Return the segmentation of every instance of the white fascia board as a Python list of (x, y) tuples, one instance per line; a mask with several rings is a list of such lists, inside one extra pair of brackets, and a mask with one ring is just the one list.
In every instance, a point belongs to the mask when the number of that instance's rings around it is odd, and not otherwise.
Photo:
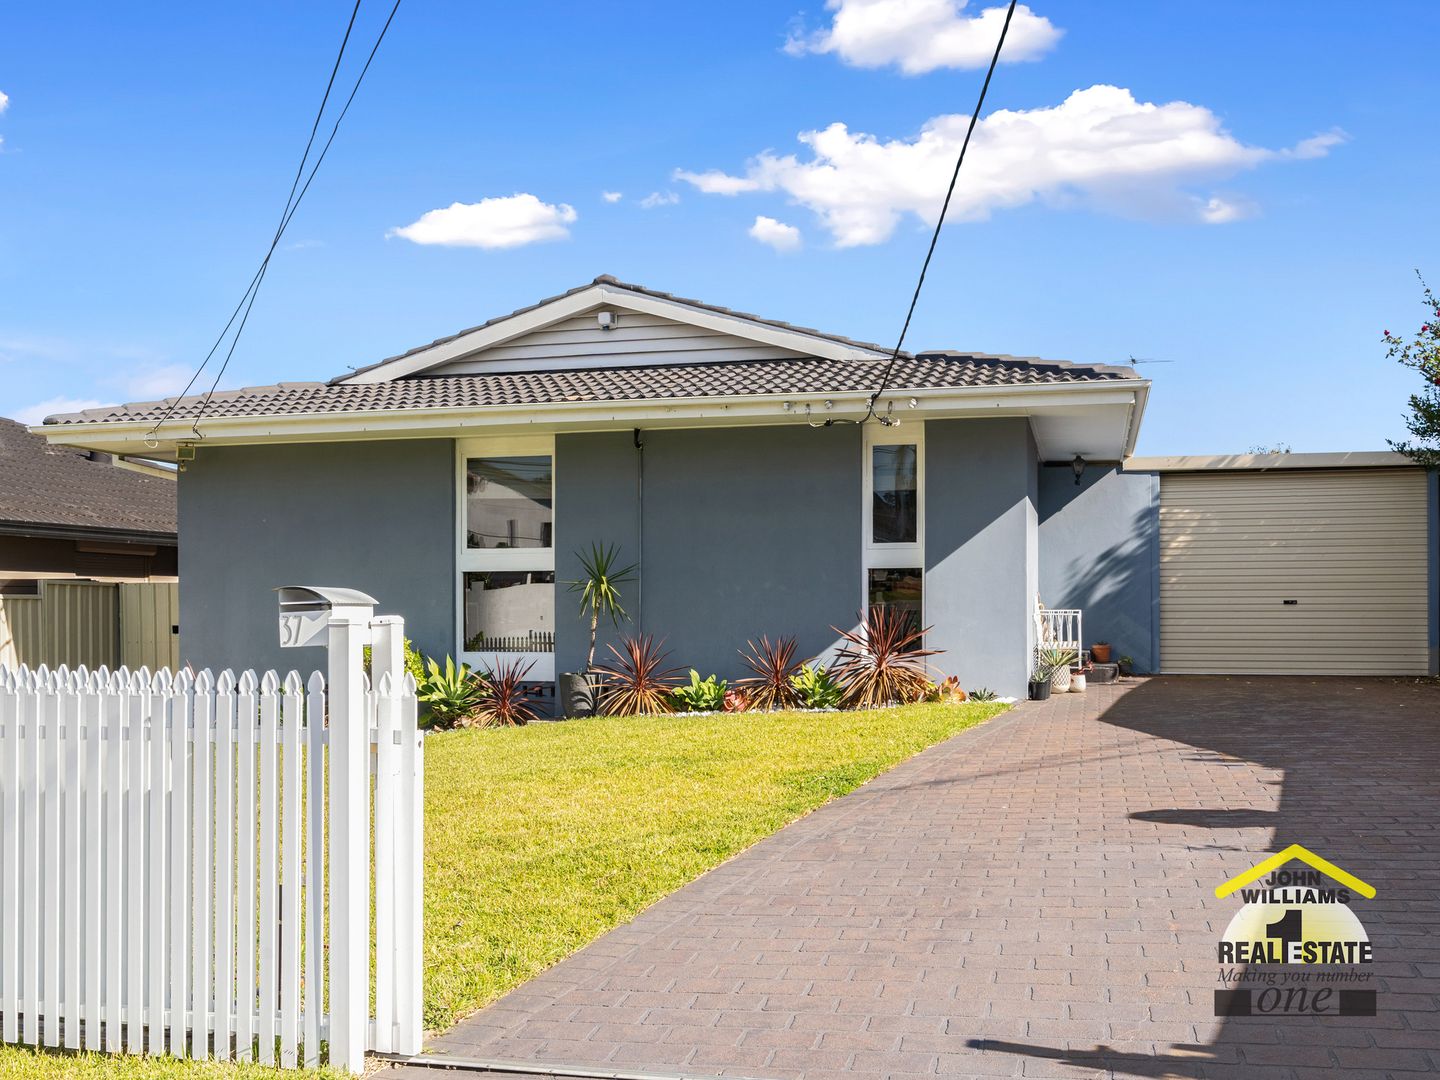
[(449, 341), (385, 362), (370, 370), (355, 373), (340, 379), (340, 383), (383, 383), (416, 373), (437, 365), (459, 359), (484, 348), (497, 345), (578, 314), (604, 301), (601, 295), (601, 286), (595, 285), (571, 295), (559, 298), (541, 306), (512, 316), (492, 325), (461, 335)]
[[(810, 421), (860, 419), (871, 392), (850, 391), (790, 398), (774, 394), (739, 397), (709, 397), (438, 409), (434, 408), (206, 419), (203, 445), (238, 445), (250, 443), (448, 437), (506, 432), (545, 432), (613, 430), (636, 426), (695, 427), (804, 423), (806, 404), (811, 407)], [(1072, 405), (1133, 405), (1139, 383), (1061, 384), (915, 390), (899, 389), (882, 397), (878, 411), (883, 413), (893, 399), (896, 419), (1024, 415)], [(150, 433), (165, 447), (194, 439), (190, 418), (178, 418), (155, 428), (152, 421), (124, 421), (75, 425), (49, 425), (34, 429), (54, 444), (161, 458), (163, 452), (145, 445)]]
[[(867, 349), (702, 308), (606, 285), (594, 285), (570, 296), (563, 297), (446, 342), (342, 378), (340, 383), (381, 383), (414, 374), (445, 363), (459, 360), (600, 306), (608, 306), (662, 317), (802, 354), (829, 359), (875, 359), (887, 355), (883, 351)], [(544, 370), (543, 360), (535, 365), (535, 370)]]

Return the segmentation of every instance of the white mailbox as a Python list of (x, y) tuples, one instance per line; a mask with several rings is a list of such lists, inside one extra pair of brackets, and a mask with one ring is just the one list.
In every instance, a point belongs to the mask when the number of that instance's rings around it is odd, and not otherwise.
[(279, 637), (281, 647), (325, 646), (328, 642), (327, 633), (332, 618), (368, 623), (373, 615), (377, 601), (369, 595), (354, 589), (325, 587), (291, 586), (277, 589), (279, 609)]

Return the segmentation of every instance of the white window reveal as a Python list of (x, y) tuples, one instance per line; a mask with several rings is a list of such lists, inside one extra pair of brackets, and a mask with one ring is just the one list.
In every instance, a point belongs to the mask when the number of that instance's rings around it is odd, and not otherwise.
[(865, 428), (864, 450), (863, 563), (864, 567), (863, 602), (867, 608), (880, 605), (902, 608), (910, 613), (916, 627), (924, 625), (923, 583), (924, 573), (924, 468), (923, 423), (895, 427), (868, 424)]
[(554, 446), (550, 437), (508, 439), (470, 439), (457, 441), (458, 511), (459, 625), (460, 659), (478, 669), (493, 671), (515, 663), (532, 664), (527, 679), (546, 682), (554, 679), (555, 584), (553, 538), (554, 522)]

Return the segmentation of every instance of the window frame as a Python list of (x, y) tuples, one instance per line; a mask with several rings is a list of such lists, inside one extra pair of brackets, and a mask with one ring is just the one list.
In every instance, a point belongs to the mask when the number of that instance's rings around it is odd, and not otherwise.
[[(456, 557), (452, 583), (455, 600), (455, 657), (475, 669), (495, 671), (499, 665), (517, 662), (532, 664), (526, 681), (549, 682), (555, 681), (555, 652), (515, 652), (469, 651), (465, 649), (465, 573), (470, 572), (555, 571), (554, 524), (559, 514), (555, 499), (556, 456), (554, 435), (541, 436), (477, 437), (456, 440), (455, 459), (455, 529)], [(548, 456), (551, 462), (551, 491), (552, 545), (547, 548), (469, 548), (468, 543), (467, 519), (468, 505), (468, 458)], [(552, 626), (556, 624), (552, 605)]]
[[(927, 613), (929, 600), (928, 577), (924, 554), (926, 487), (926, 474), (923, 421), (907, 423), (899, 428), (877, 424), (865, 424), (862, 452), (862, 564), (859, 585), (859, 610), (868, 616), (870, 570), (918, 568), (921, 580), (920, 619), (922, 628), (928, 625)], [(912, 543), (887, 543), (873, 541), (874, 480), (872, 453), (875, 446), (914, 445), (916, 449), (916, 540)]]

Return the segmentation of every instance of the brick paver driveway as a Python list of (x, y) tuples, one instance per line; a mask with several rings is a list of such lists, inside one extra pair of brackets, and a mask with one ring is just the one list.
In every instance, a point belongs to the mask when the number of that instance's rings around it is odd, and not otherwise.
[[(830, 1076), (1381, 1076), (1440, 1070), (1440, 687), (1383, 680), (1217, 678), (1151, 679), (1030, 704), (926, 752), (747, 851), (437, 1039), (430, 1049), (440, 1056), (630, 1073), (815, 1078)], [(1239, 903), (1214, 898), (1214, 886), (1292, 841), (1304, 844), (1378, 887), (1377, 899), (1355, 901), (1376, 950), (1376, 1018), (1214, 1018), (1215, 942)]]

